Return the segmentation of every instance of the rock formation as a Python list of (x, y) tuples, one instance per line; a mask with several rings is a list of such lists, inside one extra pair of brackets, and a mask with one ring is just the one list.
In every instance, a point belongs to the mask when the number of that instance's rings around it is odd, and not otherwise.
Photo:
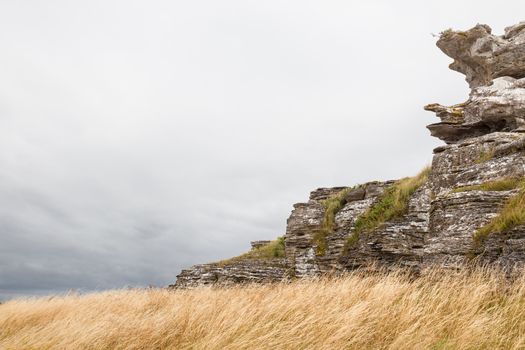
[(295, 204), (287, 223), (283, 249), (268, 255), (269, 248), (275, 249), (276, 242), (255, 241), (251, 253), (224, 262), (198, 265), (182, 271), (173, 287), (183, 288), (211, 284), (225, 284), (241, 282), (264, 282), (342, 272), (373, 264), (384, 267), (403, 266), (417, 270), (435, 264), (445, 267), (457, 267), (471, 262), (496, 263), (506, 266), (522, 266), (525, 261), (525, 143), (525, 22), (506, 28), (504, 36), (494, 36), (487, 25), (478, 25), (467, 31), (444, 31), (436, 45), (454, 61), (449, 68), (465, 74), (472, 91), (467, 101), (450, 107), (434, 103), (424, 107), (435, 113), (441, 122), (427, 126), (433, 135), (447, 143), (435, 149), (431, 168), (412, 178), (383, 182), (371, 182), (352, 187), (321, 188), (312, 192), (308, 202)]
[(469, 99), (463, 103), (449, 107), (438, 104), (432, 104), (425, 106), (426, 110), (434, 111), (442, 122), (429, 125), (428, 127), (432, 135), (441, 139), (448, 143), (454, 143), (461, 140), (491, 133), (497, 131), (508, 131), (521, 132), (525, 131), (525, 102), (523, 93), (525, 89), (525, 78), (518, 79), (507, 76), (493, 79), (490, 86), (483, 86), (472, 89)]
[(496, 36), (491, 34), (491, 28), (486, 25), (477, 25), (468, 31), (457, 31), (447, 30), (442, 33), (437, 43), (438, 47), (446, 54), (455, 60), (449, 67), (454, 70), (464, 74), (471, 88), (489, 85), (493, 79), (505, 76), (517, 78), (525, 77), (525, 31), (525, 21), (516, 25), (506, 28), (504, 36)]

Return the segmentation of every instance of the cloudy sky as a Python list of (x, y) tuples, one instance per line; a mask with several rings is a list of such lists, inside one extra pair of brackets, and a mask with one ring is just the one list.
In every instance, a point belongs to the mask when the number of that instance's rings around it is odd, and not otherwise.
[(1, 0), (0, 13), (0, 299), (20, 295), (37, 295), (70, 290), (87, 290), (173, 283), (180, 268), (236, 255), (248, 249), (250, 240), (275, 238), (285, 232), (285, 224), (293, 203), (307, 200), (308, 192), (318, 187), (350, 185), (370, 180), (392, 179), (414, 174), (431, 160), (431, 150), (441, 142), (432, 139), (424, 126), (434, 121), (433, 114), (421, 110), (424, 104), (434, 102), (449, 104), (464, 101), (469, 90), (461, 75), (446, 69), (450, 60), (435, 47), (435, 34), (447, 28), (467, 29), (479, 22), (488, 24), (500, 35), (504, 27), (523, 20), (524, 1), (505, 1), (505, 7), (493, 1), (271, 1), (129, 1), (53, 1)]

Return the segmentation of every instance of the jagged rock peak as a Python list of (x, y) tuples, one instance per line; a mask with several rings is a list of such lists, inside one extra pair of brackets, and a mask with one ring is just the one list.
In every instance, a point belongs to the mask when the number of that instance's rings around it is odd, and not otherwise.
[(437, 46), (446, 54), (455, 59), (450, 66), (451, 69), (464, 73), (471, 87), (471, 94), (466, 102), (448, 107), (435, 103), (427, 105), (425, 109), (436, 113), (441, 122), (429, 125), (432, 136), (438, 137), (448, 143), (455, 143), (468, 138), (476, 137), (498, 131), (509, 132), (525, 132), (525, 22), (506, 28), (503, 36), (492, 35), (490, 26), (479, 24), (467, 31), (457, 31), (447, 30), (443, 32), (437, 42)]
[(491, 28), (487, 25), (481, 23), (466, 31), (447, 30), (442, 33), (436, 45), (446, 54), (455, 60), (449, 67), (453, 70), (466, 74), (466, 79), (471, 88), (489, 85), (493, 79), (504, 76), (519, 78), (525, 77), (525, 21), (520, 23), (506, 28), (504, 35), (498, 36), (491, 34)]

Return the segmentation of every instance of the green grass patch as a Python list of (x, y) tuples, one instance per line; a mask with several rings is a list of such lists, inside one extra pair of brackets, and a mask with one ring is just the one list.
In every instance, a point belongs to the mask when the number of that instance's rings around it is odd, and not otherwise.
[(314, 232), (313, 239), (316, 249), (316, 255), (321, 256), (326, 255), (327, 245), (327, 237), (333, 233), (335, 229), (335, 215), (343, 208), (346, 203), (346, 195), (351, 191), (358, 187), (350, 187), (345, 189), (344, 189), (331, 197), (322, 201), (321, 204), (324, 206), (325, 210), (324, 216), (320, 228)]
[(508, 200), (498, 215), (487, 224), (476, 231), (473, 236), (473, 240), (477, 243), (481, 243), (491, 234), (501, 234), (509, 231), (515, 227), (525, 223), (525, 182), (523, 179), (519, 184), (520, 189), (519, 193)]
[(285, 258), (285, 241), (284, 236), (281, 236), (267, 244), (253, 249), (239, 256), (217, 262), (218, 265), (222, 266), (226, 265), (240, 261), (247, 260), (268, 260), (276, 258)]
[(521, 185), (523, 180), (519, 178), (506, 178), (504, 179), (486, 182), (478, 185), (465, 186), (456, 188), (452, 191), (455, 193), (470, 191), (505, 191), (514, 189)]
[(362, 215), (358, 217), (355, 223), (353, 232), (348, 238), (346, 242), (346, 249), (357, 243), (361, 235), (366, 232), (370, 232), (376, 229), (388, 221), (402, 216), (408, 212), (408, 203), (411, 196), (415, 191), (427, 181), (430, 170), (430, 167), (426, 167), (417, 175), (413, 177), (404, 178), (395, 182), (395, 183), (386, 189), (384, 193), (380, 196), (375, 204)]

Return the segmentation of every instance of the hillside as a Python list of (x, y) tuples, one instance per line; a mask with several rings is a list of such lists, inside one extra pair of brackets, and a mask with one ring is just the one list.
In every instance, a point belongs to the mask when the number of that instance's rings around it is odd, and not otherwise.
[(426, 110), (434, 112), (441, 121), (428, 126), (432, 136), (441, 139), (446, 144), (435, 149), (431, 166), (415, 176), (387, 182), (374, 181), (346, 186), (313, 190), (307, 203), (297, 203), (288, 219), (281, 255), (272, 256), (256, 254), (263, 247), (255, 247), (253, 252), (218, 263), (200, 264), (181, 271), (173, 288), (184, 288), (210, 284), (229, 284), (243, 282), (268, 282), (346, 272), (372, 264), (381, 268), (406, 267), (416, 272), (430, 266), (455, 269), (472, 263), (492, 264), (509, 268), (523, 267), (525, 260), (525, 155), (525, 22), (506, 28), (503, 36), (492, 35), (490, 26), (479, 24), (466, 31), (445, 30), (439, 37), (436, 45), (454, 61), (449, 68), (464, 74), (471, 90), (467, 100), (452, 106), (445, 106), (435, 103), (424, 106)]

